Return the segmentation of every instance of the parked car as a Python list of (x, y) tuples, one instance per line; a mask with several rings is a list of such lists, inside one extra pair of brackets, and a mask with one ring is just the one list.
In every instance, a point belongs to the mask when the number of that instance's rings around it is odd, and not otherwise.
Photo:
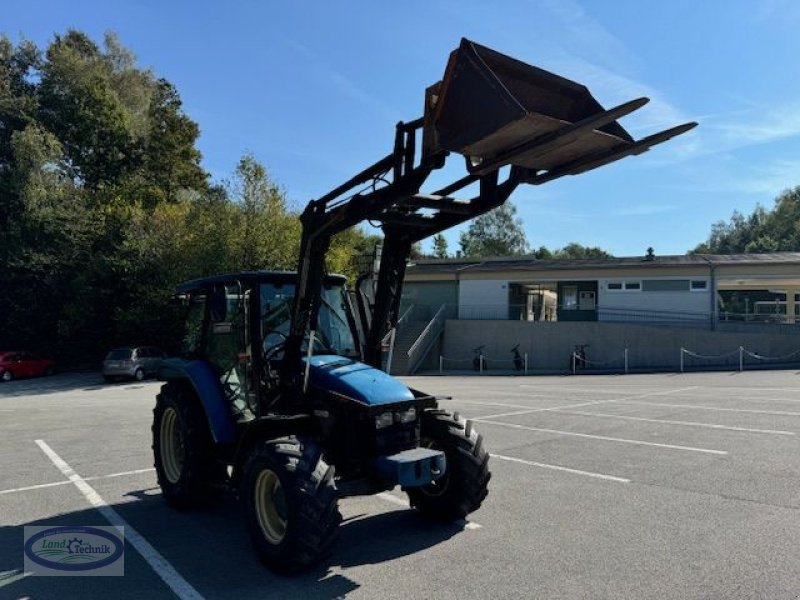
[(0, 380), (5, 382), (10, 381), (16, 378), (52, 375), (55, 371), (55, 362), (51, 360), (41, 358), (27, 351), (0, 351)]
[(111, 350), (107, 355), (103, 363), (102, 375), (106, 381), (112, 381), (121, 378), (130, 378), (140, 381), (147, 377), (156, 375), (162, 360), (165, 356), (160, 349), (150, 346), (141, 346), (139, 347), (122, 347)]

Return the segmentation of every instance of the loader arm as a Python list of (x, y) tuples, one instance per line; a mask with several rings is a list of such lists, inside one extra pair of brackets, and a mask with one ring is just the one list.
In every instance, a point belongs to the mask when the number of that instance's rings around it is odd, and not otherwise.
[[(325, 258), (333, 236), (366, 220), (381, 227), (385, 235), (372, 312), (362, 351), (363, 361), (380, 368), (382, 338), (396, 325), (406, 265), (414, 243), (476, 217), (504, 203), (520, 183), (539, 185), (563, 176), (580, 174), (628, 156), (639, 154), (696, 126), (693, 121), (636, 141), (616, 121), (648, 103), (646, 98), (636, 99), (606, 111), (583, 86), (464, 39), (450, 57), (443, 80), (426, 89), (424, 117), (397, 125), (393, 152), (317, 200), (310, 201), (301, 216), (302, 232), (297, 281), (289, 336), (286, 342), (283, 381), (297, 394), (302, 373), (301, 349), (306, 332), (315, 329), (325, 272)], [(421, 188), (433, 171), (442, 168), (453, 152), (462, 155), (467, 173), (456, 181), (430, 194), (421, 193)], [(458, 200), (451, 195), (477, 182), (478, 194), (468, 200)], [(510, 166), (507, 176), (500, 182), (500, 169)]]

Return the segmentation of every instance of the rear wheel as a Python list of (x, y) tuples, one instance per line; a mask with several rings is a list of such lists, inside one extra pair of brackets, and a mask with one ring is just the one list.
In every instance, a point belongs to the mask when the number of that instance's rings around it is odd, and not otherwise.
[(47, 377), (52, 376), (54, 373), (54, 369), (51, 367), (47, 367), (44, 372), (43, 375)]
[(244, 467), (242, 494), (252, 539), (257, 555), (269, 568), (282, 573), (297, 572), (314, 564), (330, 554), (341, 518), (337, 505), (338, 497), (334, 482), (334, 468), (325, 462), (318, 446), (306, 438), (291, 436), (270, 441), (257, 448)]
[(446, 470), (444, 475), (429, 485), (415, 488), (406, 488), (412, 506), (426, 516), (441, 520), (450, 520), (462, 518), (478, 509), (488, 493), (488, 483), (491, 477), (488, 467), (489, 455), (483, 448), (482, 437), (472, 426), (472, 422), (461, 419), (457, 413), (451, 414), (442, 410), (424, 411), (421, 416), (421, 445), (443, 451), (446, 458)]
[(210, 432), (201, 404), (189, 386), (176, 382), (167, 382), (157, 397), (152, 429), (154, 458), (158, 481), (165, 500), (172, 506), (182, 509), (205, 505), (214, 495), (226, 476), (224, 466), (215, 460)]

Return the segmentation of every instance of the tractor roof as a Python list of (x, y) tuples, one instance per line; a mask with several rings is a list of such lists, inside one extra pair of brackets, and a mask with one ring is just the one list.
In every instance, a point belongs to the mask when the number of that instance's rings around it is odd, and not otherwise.
[[(297, 272), (287, 271), (243, 271), (241, 272), (218, 275), (195, 279), (179, 284), (176, 289), (176, 293), (183, 293), (204, 288), (218, 284), (237, 281), (241, 282), (256, 283), (296, 283)], [(325, 284), (329, 284), (339, 285), (344, 284), (347, 280), (346, 276), (337, 274), (326, 275)]]

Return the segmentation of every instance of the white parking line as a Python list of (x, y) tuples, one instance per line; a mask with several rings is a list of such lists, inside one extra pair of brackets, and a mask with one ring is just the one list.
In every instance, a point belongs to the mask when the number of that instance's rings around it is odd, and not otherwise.
[(564, 414), (618, 419), (669, 424), (673, 425), (688, 426), (742, 432), (793, 436), (797, 433), (790, 431), (748, 428), (705, 423), (646, 418), (624, 415), (619, 415), (589, 412), (582, 411), (560, 410), (555, 409), (552, 411)]
[(57, 481), (59, 482), (54, 482), (23, 487), (3, 490), (0, 490), (0, 495), (13, 493), (27, 491), (59, 486), (67, 485), (71, 483), (70, 481)]
[(512, 408), (519, 408), (523, 410), (512, 412), (506, 412), (478, 417), (481, 419), (490, 419), (508, 416), (515, 416), (534, 413), (551, 411), (556, 412), (568, 409), (577, 408), (607, 403), (618, 402), (625, 400), (664, 395), (685, 391), (692, 388), (680, 388), (678, 389), (665, 391), (640, 394), (621, 399), (611, 399), (583, 402), (576, 404), (539, 408), (532, 408), (519, 405), (475, 401), (453, 400), (453, 402), (477, 405), (494, 406), (502, 406)]
[(21, 570), (13, 570), (9, 571), (0, 571), (0, 588), (11, 584), (31, 575), (32, 573), (20, 571)]
[(625, 404), (658, 406), (674, 408), (682, 408), (702, 410), (712, 410), (730, 412), (777, 415), (786, 416), (800, 416), (800, 412), (778, 411), (751, 409), (744, 409), (717, 407), (705, 405), (693, 405), (649, 402), (639, 402), (623, 399), (618, 400), (613, 400), (610, 402)]
[(577, 469), (562, 466), (536, 462), (492, 453), (490, 457), (502, 460), (519, 463), (531, 466), (560, 471), (606, 480), (622, 483), (630, 483), (630, 479)]
[[(71, 481), (67, 480), (23, 487), (3, 490), (0, 490), (0, 495), (39, 489), (67, 485), (71, 483)], [(155, 471), (154, 467), (136, 470), (114, 473), (107, 475), (89, 477), (83, 478), (86, 481), (91, 481), (137, 474)]]
[(106, 475), (89, 477), (84, 478), (84, 481), (91, 481), (132, 475), (144, 473), (154, 472), (155, 468), (152, 467), (148, 468), (134, 470), (114, 473)]
[(504, 427), (568, 436), (580, 437), (590, 439), (654, 447), (719, 455), (728, 455), (727, 451), (659, 443), (637, 440), (604, 436), (568, 431), (531, 427), (481, 419), (482, 418), (472, 419), (477, 422)]
[(51, 448), (42, 440), (34, 440), (53, 463), (78, 489), (89, 503), (100, 512), (111, 525), (124, 527), (126, 540), (131, 544), (164, 582), (181, 600), (202, 600), (203, 598), (172, 566), (153, 546), (132, 527), (79, 475)]
[[(382, 500), (407, 508), (411, 508), (408, 500), (397, 496), (389, 492), (382, 492), (375, 495)], [(458, 519), (454, 521), (454, 523), (461, 526), (465, 529), (475, 530), (483, 527), (480, 524), (462, 519)]]
[(596, 405), (610, 402), (610, 400), (604, 400), (602, 401), (593, 401), (576, 404), (551, 407), (530, 409), (511, 412), (508, 412), (481, 416), (480, 419), (492, 419), (501, 417), (522, 415), (535, 413), (538, 412), (559, 411), (567, 409)]

